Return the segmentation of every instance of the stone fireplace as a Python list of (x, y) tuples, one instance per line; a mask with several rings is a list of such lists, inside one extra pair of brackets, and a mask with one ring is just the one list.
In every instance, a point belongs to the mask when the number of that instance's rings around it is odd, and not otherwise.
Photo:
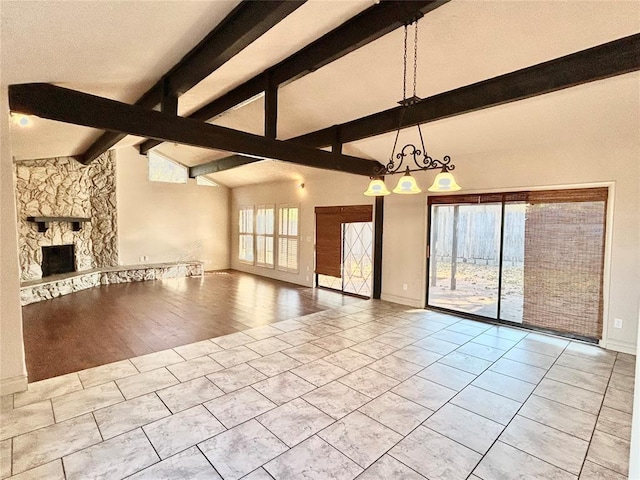
[[(44, 252), (49, 247), (72, 246), (74, 259), (72, 271), (82, 271), (118, 265), (115, 158), (111, 152), (107, 152), (86, 167), (72, 158), (64, 157), (16, 162), (16, 191), (19, 239), (19, 255), (22, 281), (33, 281), (54, 273), (43, 270)], [(53, 221), (44, 228), (33, 220), (37, 217), (83, 219), (81, 226), (71, 221)]]

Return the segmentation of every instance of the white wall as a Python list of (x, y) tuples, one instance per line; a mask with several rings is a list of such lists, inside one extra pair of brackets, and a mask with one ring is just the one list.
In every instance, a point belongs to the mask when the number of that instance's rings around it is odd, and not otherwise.
[(22, 320), (19, 291), (19, 281), (20, 275), (18, 262), (16, 207), (14, 189), (14, 171), (10, 149), (9, 128), (8, 124), (9, 114), (7, 99), (7, 89), (4, 85), (0, 91), (0, 247), (0, 394), (3, 395), (27, 389), (27, 376), (23, 340)]
[[(307, 286), (313, 286), (315, 255), (314, 251), (315, 231), (315, 215), (314, 210), (316, 206), (361, 205), (373, 205), (373, 198), (361, 195), (368, 183), (368, 178), (343, 173), (327, 171), (303, 180), (305, 189), (298, 188), (299, 181), (254, 185), (232, 189), (231, 230), (231, 265), (233, 269), (270, 277), (289, 282)], [(284, 204), (299, 205), (299, 232), (300, 236), (299, 273), (289, 273), (267, 268), (248, 265), (238, 261), (238, 207), (258, 204), (272, 204), (276, 206)]]
[[(177, 184), (150, 182), (148, 178), (146, 156), (139, 155), (134, 147), (116, 149), (116, 160), (119, 263), (123, 265), (191, 260), (205, 261), (205, 270), (229, 269), (229, 189), (223, 186), (213, 187), (197, 185), (194, 179), (189, 179), (188, 184)], [(149, 258), (145, 262), (140, 260), (141, 255)]]

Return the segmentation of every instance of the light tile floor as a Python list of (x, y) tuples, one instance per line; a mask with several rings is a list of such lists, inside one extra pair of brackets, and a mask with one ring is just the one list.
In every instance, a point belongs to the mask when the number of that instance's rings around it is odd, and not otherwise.
[(31, 384), (28, 392), (0, 398), (0, 477), (20, 479), (235, 479), (258, 480), (484, 479), (540, 478), (549, 479), (624, 479), (628, 472), (635, 357), (560, 338), (377, 301), (363, 302)]

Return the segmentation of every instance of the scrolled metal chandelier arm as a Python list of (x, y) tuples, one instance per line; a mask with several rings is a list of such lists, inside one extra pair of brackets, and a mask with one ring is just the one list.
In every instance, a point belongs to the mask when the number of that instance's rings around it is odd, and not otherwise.
[[(401, 151), (394, 156), (398, 160), (397, 164), (392, 158), (381, 173), (392, 174), (400, 172), (406, 172), (407, 170), (411, 172), (426, 170), (434, 170), (438, 169), (447, 172), (455, 169), (455, 165), (451, 163), (451, 159), (449, 155), (444, 156), (442, 160), (433, 158), (425, 152), (414, 145), (410, 143), (404, 146)], [(410, 157), (415, 165), (415, 169), (409, 166), (404, 167), (406, 157)]]
[(451, 159), (449, 155), (445, 155), (442, 160), (435, 159), (425, 154), (423, 162), (424, 166), (419, 169), (424, 170), (430, 170), (439, 169), (445, 172), (447, 172), (455, 169), (455, 165), (451, 164)]

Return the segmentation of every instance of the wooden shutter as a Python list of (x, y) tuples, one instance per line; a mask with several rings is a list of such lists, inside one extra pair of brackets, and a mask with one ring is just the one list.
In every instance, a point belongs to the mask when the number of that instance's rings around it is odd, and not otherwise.
[(373, 209), (372, 205), (361, 205), (357, 206), (344, 206), (340, 207), (341, 211), (341, 222), (343, 223), (372, 222)]
[(341, 230), (341, 218), (340, 207), (316, 207), (315, 211), (316, 215), (316, 266), (315, 273), (335, 277), (341, 277), (341, 261), (342, 257)]
[(373, 209), (372, 205), (320, 207), (315, 207), (316, 219), (316, 264), (315, 273), (340, 278), (341, 274), (342, 250), (342, 240), (341, 235), (342, 227), (342, 223), (371, 222), (373, 214)]

